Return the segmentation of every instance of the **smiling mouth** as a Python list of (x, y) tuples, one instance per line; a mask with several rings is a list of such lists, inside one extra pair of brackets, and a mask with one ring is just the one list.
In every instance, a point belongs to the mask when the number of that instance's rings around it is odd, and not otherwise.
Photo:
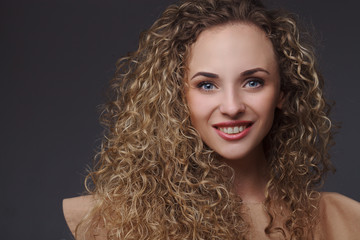
[(233, 126), (229, 127), (218, 127), (216, 126), (214, 127), (224, 133), (232, 135), (230, 134), (237, 134), (242, 132), (247, 128), (251, 127), (252, 123), (250, 123), (246, 125)]

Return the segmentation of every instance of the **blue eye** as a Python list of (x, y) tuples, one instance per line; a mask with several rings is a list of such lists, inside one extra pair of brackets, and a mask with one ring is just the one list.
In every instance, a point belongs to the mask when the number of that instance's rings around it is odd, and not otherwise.
[(256, 80), (251, 80), (247, 82), (245, 86), (247, 86), (251, 88), (257, 88), (262, 86), (263, 85), (263, 81), (258, 79), (254, 79)]
[(206, 91), (212, 90), (216, 87), (215, 86), (213, 83), (207, 82), (203, 82), (199, 83), (197, 87), (202, 89)]

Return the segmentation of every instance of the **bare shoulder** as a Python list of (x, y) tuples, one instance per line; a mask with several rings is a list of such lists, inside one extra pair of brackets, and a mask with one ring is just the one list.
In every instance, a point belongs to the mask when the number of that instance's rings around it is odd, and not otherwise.
[(334, 202), (332, 203), (338, 202), (336, 203), (343, 202), (352, 203), (356, 204), (360, 204), (360, 203), (355, 200), (352, 199), (341, 194), (333, 192), (322, 192), (321, 195), (321, 200), (324, 202)]
[(81, 196), (72, 198), (64, 199), (63, 202), (63, 211), (65, 219), (69, 228), (74, 235), (76, 227), (78, 225), (85, 215), (89, 212), (92, 207), (94, 203), (94, 197), (90, 195), (86, 196)]
[(352, 199), (338, 193), (331, 193), (327, 192), (321, 194), (320, 207), (320, 211), (325, 212), (337, 212), (352, 215), (359, 216), (360, 218), (360, 203), (355, 200)]
[(336, 193), (322, 193), (320, 201), (320, 223), (322, 230), (325, 239), (357, 239), (360, 235), (360, 203), (343, 195)]

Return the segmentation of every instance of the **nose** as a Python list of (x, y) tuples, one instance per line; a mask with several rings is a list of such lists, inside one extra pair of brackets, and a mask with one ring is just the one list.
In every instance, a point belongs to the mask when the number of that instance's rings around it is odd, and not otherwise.
[(232, 91), (228, 91), (224, 92), (219, 108), (220, 112), (225, 115), (230, 116), (228, 117), (234, 118), (238, 117), (241, 113), (244, 113), (246, 109), (246, 105), (245, 105), (241, 95), (234, 90), (230, 90)]

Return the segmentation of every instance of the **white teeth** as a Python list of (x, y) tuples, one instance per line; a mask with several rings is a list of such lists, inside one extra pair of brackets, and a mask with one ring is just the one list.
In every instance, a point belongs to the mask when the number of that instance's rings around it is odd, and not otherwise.
[(237, 133), (239, 132), (239, 127), (234, 127), (234, 131), (232, 132)]
[(241, 132), (244, 131), (246, 127), (244, 126), (237, 126), (235, 127), (219, 128), (219, 130), (227, 134), (236, 134)]

